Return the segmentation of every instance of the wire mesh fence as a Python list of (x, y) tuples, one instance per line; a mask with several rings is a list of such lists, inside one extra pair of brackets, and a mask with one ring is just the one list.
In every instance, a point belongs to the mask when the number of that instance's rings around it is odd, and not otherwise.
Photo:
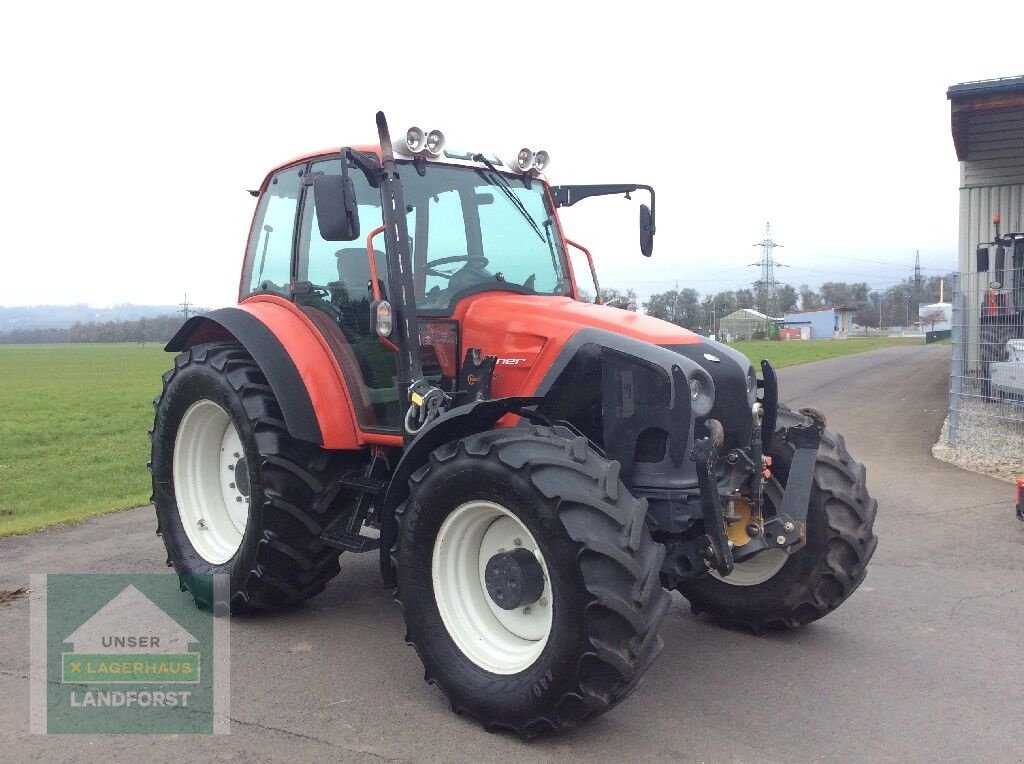
[(1007, 465), (1018, 463), (1024, 468), (1024, 267), (958, 274), (954, 289), (951, 316), (951, 336), (952, 342), (948, 436), (949, 445)]

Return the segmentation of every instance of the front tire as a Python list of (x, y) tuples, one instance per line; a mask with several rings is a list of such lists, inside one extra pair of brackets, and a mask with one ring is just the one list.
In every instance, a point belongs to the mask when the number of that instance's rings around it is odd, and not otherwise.
[[(865, 467), (849, 455), (842, 435), (826, 430), (823, 434), (817, 457), (807, 518), (807, 544), (791, 555), (775, 550), (766, 551), (737, 566), (729, 577), (706, 576), (681, 582), (678, 589), (689, 602), (694, 613), (707, 613), (726, 624), (748, 628), (756, 632), (798, 627), (823, 617), (843, 603), (864, 580), (868, 563), (878, 543), (873, 528), (878, 503), (867, 493)], [(782, 440), (783, 428), (802, 423), (803, 417), (780, 404), (778, 414), (778, 429), (769, 449), (776, 479), (785, 485), (794, 449)], [(777, 507), (781, 501), (781, 490), (766, 487), (766, 499)]]
[[(607, 461), (590, 448), (585, 438), (541, 426), (484, 432), (437, 449), (411, 479), (409, 499), (398, 509), (399, 535), (395, 551), (398, 583), (397, 598), (404, 610), (408, 643), (415, 647), (425, 667), (426, 680), (441, 687), (455, 711), (474, 717), (490, 730), (505, 729), (527, 737), (594, 718), (627, 697), (663, 646), (657, 630), (670, 602), (658, 579), (665, 548), (652, 540), (645, 526), (646, 502), (636, 500), (618, 480), (618, 463)], [(529, 549), (545, 571), (529, 604), (508, 612), (496, 606), (484, 576), (488, 554), (518, 549)]]
[(336, 472), (339, 456), (289, 436), (278, 403), (262, 372), (244, 348), (234, 344), (206, 344), (193, 347), (176, 357), (174, 368), (164, 375), (163, 391), (154, 402), (155, 411), (150, 468), (158, 526), (171, 564), (200, 607), (212, 607), (211, 574), (229, 575), (231, 613), (280, 608), (304, 600), (322, 591), (329, 580), (339, 573), (338, 552), (318, 539), (325, 523), (338, 512), (337, 502), (326, 502), (330, 476)]

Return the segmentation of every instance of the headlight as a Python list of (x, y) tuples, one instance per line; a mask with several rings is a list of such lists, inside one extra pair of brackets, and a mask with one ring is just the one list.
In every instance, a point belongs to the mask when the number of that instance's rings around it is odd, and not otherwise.
[(406, 136), (406, 145), (409, 151), (414, 154), (423, 150), (426, 143), (427, 137), (421, 128), (414, 126), (408, 129)]
[(700, 380), (696, 378), (691, 378), (689, 381), (689, 386), (691, 398), (692, 401), (696, 401), (700, 396), (703, 390), (703, 387)]
[(747, 374), (747, 390), (748, 396), (754, 394), (757, 384), (757, 378), (753, 367), (750, 367)]
[(534, 168), (539, 172), (544, 172), (550, 160), (548, 152), (544, 150), (539, 150), (534, 156)]
[(435, 156), (439, 156), (443, 148), (445, 140), (443, 133), (440, 131), (435, 129), (430, 131), (426, 136), (425, 141), (426, 150)]
[(527, 148), (523, 148), (518, 152), (517, 159), (517, 163), (518, 169), (522, 172), (526, 172), (533, 168), (535, 160), (535, 155), (533, 151)]

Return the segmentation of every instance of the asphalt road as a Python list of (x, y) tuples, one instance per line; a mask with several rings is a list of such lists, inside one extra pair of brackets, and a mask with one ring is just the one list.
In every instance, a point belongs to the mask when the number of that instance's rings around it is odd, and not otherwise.
[[(837, 612), (797, 632), (757, 637), (696, 618), (678, 596), (662, 630), (667, 646), (639, 690), (619, 708), (578, 730), (528, 743), (504, 734), (492, 735), (451, 713), (440, 692), (422, 682), (422, 669), (413, 651), (404, 645), (400, 611), (379, 583), (374, 556), (343, 555), (341, 573), (324, 594), (292, 612), (232, 621), (232, 724), (230, 736), (29, 736), (28, 731), (28, 601), (0, 607), (0, 736), (4, 760), (186, 761), (191, 760), (463, 760), (544, 761), (557, 759), (731, 761), (839, 759), (844, 761), (971, 760), (1018, 761), (1024, 752), (1024, 526), (1013, 518), (1012, 486), (932, 460), (929, 451), (944, 417), (948, 346), (887, 349), (782, 370), (783, 400), (821, 409), (867, 467), (869, 487), (879, 502), (878, 547), (865, 583)], [(164, 572), (164, 556), (150, 509), (140, 509), (41, 534), (0, 540), (0, 589), (25, 585), (31, 572)]]

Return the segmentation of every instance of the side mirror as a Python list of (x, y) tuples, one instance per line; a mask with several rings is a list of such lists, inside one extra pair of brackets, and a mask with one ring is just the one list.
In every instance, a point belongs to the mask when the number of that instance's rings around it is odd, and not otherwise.
[(360, 233), (357, 206), (354, 188), (351, 178), (346, 175), (316, 175), (313, 180), (314, 202), (320, 236), (326, 241), (352, 241), (358, 238)]
[(989, 251), (987, 246), (982, 245), (977, 247), (976, 254), (977, 273), (986, 272), (989, 270)]
[(1005, 281), (1005, 247), (997, 244), (995, 258), (995, 280), (1001, 283)]
[(654, 222), (650, 208), (646, 205), (641, 205), (639, 209), (640, 239), (640, 247), (642, 255), (649, 258), (652, 254), (653, 248), (653, 238), (655, 231)]

